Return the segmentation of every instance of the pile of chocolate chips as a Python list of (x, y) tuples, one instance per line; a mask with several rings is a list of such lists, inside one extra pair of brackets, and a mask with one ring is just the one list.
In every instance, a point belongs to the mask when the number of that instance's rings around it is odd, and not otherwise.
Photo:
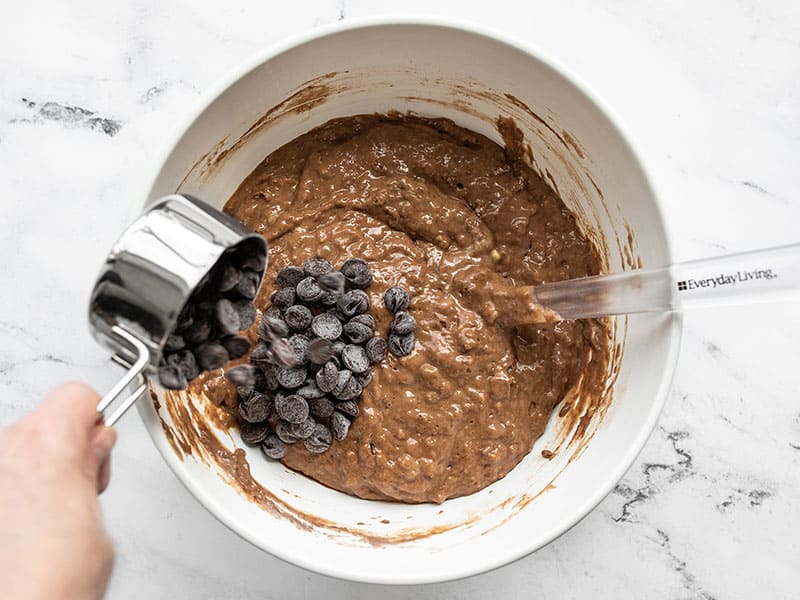
[(251, 248), (240, 247), (223, 254), (214, 267), (197, 287), (180, 313), (175, 330), (167, 339), (158, 371), (158, 378), (161, 385), (166, 389), (182, 390), (202, 372), (221, 368), (228, 362), (246, 355), (251, 346), (249, 340), (238, 333), (249, 328), (255, 321), (257, 314), (253, 301), (259, 289), (265, 266), (265, 257)]
[(241, 436), (245, 443), (259, 445), (268, 458), (279, 459), (286, 454), (286, 445), (301, 441), (310, 453), (324, 453), (335, 440), (343, 440), (347, 436), (352, 420), (358, 417), (361, 394), (373, 379), (372, 365), (383, 360), (389, 352), (399, 357), (408, 355), (414, 350), (416, 321), (408, 312), (409, 294), (400, 287), (391, 287), (384, 295), (385, 306), (395, 315), (388, 340), (375, 336), (375, 320), (369, 312), (370, 302), (365, 290), (372, 282), (372, 274), (367, 262), (358, 258), (350, 258), (335, 272), (330, 262), (322, 258), (314, 258), (305, 262), (302, 267), (290, 266), (281, 269), (277, 276), (279, 289), (271, 296), (271, 306), (264, 312), (258, 328), (259, 340), (250, 354), (249, 364), (233, 367), (225, 373), (238, 387)]

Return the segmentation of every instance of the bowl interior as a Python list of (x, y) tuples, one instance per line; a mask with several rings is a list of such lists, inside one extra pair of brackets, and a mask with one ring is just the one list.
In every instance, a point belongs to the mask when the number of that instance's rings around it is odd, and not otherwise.
[[(613, 121), (585, 90), (552, 64), (517, 46), (480, 32), (433, 23), (373, 23), (332, 28), (296, 41), (243, 67), (212, 92), (168, 150), (146, 202), (176, 191), (192, 193), (219, 208), (264, 156), (306, 131), (335, 117), (393, 110), (446, 118), (501, 142), (495, 121), (499, 115), (513, 118), (530, 146), (531, 166), (555, 187), (600, 250), (609, 271), (667, 264), (670, 259), (664, 227), (653, 192), (639, 161)], [(257, 546), (309, 569), (345, 578), (390, 583), (431, 582), (459, 577), (496, 567), (542, 546), (578, 521), (611, 490), (638, 453), (654, 425), (665, 396), (675, 362), (680, 326), (677, 316), (646, 316), (617, 319), (607, 403), (599, 407), (580, 406), (591, 419), (587, 434), (574, 440), (570, 426), (555, 417), (529, 455), (506, 477), (478, 493), (436, 505), (406, 505), (359, 500), (324, 487), (261, 456), (233, 435), (215, 429), (212, 409), (204, 398), (161, 397), (157, 405), (141, 401), (138, 408), (157, 446), (177, 475), (214, 515)], [(194, 443), (205, 428), (217, 435), (223, 453), (244, 447), (258, 492), (232, 479), (213, 457), (220, 448), (200, 448), (185, 457), (180, 442)], [(542, 448), (559, 449), (552, 461), (541, 458)], [(185, 418), (179, 425), (171, 418), (182, 410)]]

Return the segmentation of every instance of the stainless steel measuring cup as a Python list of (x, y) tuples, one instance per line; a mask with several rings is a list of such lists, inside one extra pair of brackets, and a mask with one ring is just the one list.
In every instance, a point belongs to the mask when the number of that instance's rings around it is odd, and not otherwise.
[(194, 290), (201, 285), (225, 251), (242, 249), (255, 255), (262, 254), (266, 265), (267, 244), (263, 237), (247, 229), (238, 221), (198, 200), (186, 195), (170, 195), (159, 200), (128, 227), (112, 248), (101, 270), (92, 292), (89, 310), (89, 324), (94, 338), (113, 352), (112, 359), (128, 370), (102, 399), (98, 407), (99, 416), (107, 426), (113, 425), (119, 418), (147, 390), (147, 378), (156, 372), (166, 340), (175, 327), (179, 314)]

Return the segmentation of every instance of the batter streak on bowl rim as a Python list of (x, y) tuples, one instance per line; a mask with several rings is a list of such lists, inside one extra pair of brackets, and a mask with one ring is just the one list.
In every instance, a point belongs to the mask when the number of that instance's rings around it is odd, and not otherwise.
[[(381, 309), (384, 289), (401, 284), (411, 292), (413, 313), (418, 322), (416, 350), (412, 356), (376, 364), (374, 381), (366, 390), (349, 436), (322, 455), (311, 455), (299, 444), (292, 445), (284, 463), (329, 486), (362, 498), (433, 503), (475, 492), (506, 474), (524, 457), (543, 430), (554, 407), (567, 397), (572, 408), (579, 397), (583, 415), (561, 408), (566, 428), (607, 401), (612, 358), (610, 322), (601, 320), (568, 322), (511, 329), (502, 327), (489, 297), (513, 284), (533, 284), (597, 273), (601, 267), (600, 256), (556, 194), (522, 161), (524, 144), (512, 122), (500, 120), (506, 151), (489, 140), (446, 121), (387, 115), (350, 117), (325, 124), (272, 153), (241, 185), (225, 209), (268, 239), (270, 250), (268, 272), (256, 305), (265, 310), (279, 268), (319, 255), (338, 265), (353, 255), (367, 259), (376, 278), (369, 291), (379, 331), (386, 331), (389, 315)], [(218, 373), (193, 386), (216, 404), (235, 408), (235, 392)], [(164, 429), (179, 455), (193, 451), (191, 437)], [(253, 487), (242, 482), (243, 461), (226, 461), (227, 467), (236, 469), (240, 488), (252, 497)], [(179, 413), (167, 398), (166, 407), (178, 429), (189, 415)], [(208, 412), (230, 425), (235, 421), (209, 406)]]

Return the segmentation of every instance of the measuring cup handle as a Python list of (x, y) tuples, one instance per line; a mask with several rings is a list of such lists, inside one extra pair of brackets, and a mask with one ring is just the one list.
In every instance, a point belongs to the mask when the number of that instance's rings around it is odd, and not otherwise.
[[(150, 363), (150, 349), (135, 336), (122, 327), (116, 325), (111, 328), (111, 332), (127, 345), (132, 348), (136, 356), (136, 360), (131, 364), (119, 354), (113, 355), (112, 360), (128, 369), (124, 376), (104, 395), (97, 407), (98, 421), (102, 421), (107, 426), (111, 426), (147, 391), (147, 383), (143, 373)], [(134, 383), (138, 383), (133, 392), (127, 395), (123, 393)]]

